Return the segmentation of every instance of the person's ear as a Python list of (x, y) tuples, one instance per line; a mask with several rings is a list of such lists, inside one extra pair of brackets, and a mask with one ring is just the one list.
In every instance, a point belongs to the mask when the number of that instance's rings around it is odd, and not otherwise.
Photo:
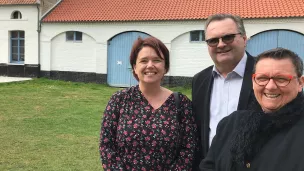
[(303, 88), (304, 84), (304, 76), (302, 76), (298, 78), (299, 82), (298, 92), (301, 92)]
[(246, 35), (243, 36), (245, 48), (247, 45), (247, 40), (248, 40)]
[(252, 88), (254, 91), (255, 85), (254, 78), (252, 76)]

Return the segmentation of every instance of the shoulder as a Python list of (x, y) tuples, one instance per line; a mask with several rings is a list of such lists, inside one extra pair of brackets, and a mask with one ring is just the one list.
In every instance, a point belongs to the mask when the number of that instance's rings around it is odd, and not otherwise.
[(242, 120), (252, 112), (248, 110), (238, 110), (240, 111), (236, 111), (225, 117), (219, 122), (217, 129), (220, 132), (230, 132), (233, 128), (233, 130), (237, 128), (240, 124)]
[(200, 81), (206, 77), (206, 75), (211, 75), (213, 69), (213, 65), (211, 66), (210, 66), (207, 68), (201, 71), (194, 75), (193, 80), (193, 82), (197, 81), (201, 82)]
[(175, 97), (175, 93), (177, 93), (177, 97), (179, 101), (179, 103), (181, 107), (185, 107), (192, 108), (192, 103), (190, 99), (185, 95), (180, 92), (173, 92), (173, 94), (174, 98), (173, 96), (174, 100), (176, 97)]
[(251, 55), (246, 51), (247, 57), (247, 64), (254, 65), (256, 60), (256, 57), (255, 57)]
[(119, 101), (126, 98), (127, 97), (139, 91), (138, 88), (138, 86), (131, 86), (133, 87), (126, 88), (119, 90), (112, 95), (111, 99), (117, 101)]
[(255, 57), (251, 55), (248, 51), (245, 51), (246, 54), (248, 58), (255, 59)]
[(212, 142), (211, 148), (210, 149), (211, 153), (214, 153), (214, 156), (212, 157), (219, 158), (221, 153), (226, 155), (231, 152), (228, 152), (227, 154), (227, 149), (230, 144), (231, 139), (237, 130), (240, 126), (241, 121), (243, 116), (247, 114), (247, 111), (243, 110), (245, 111), (236, 111), (225, 117), (218, 123), (216, 130), (216, 134)]
[(191, 105), (191, 100), (185, 95), (181, 93), (179, 93), (179, 98), (180, 98), (182, 103), (190, 103)]

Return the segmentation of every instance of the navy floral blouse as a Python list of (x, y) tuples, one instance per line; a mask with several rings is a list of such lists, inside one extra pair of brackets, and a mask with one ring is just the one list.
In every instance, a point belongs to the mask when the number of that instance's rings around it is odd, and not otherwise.
[(197, 136), (196, 138), (197, 129), (192, 112), (192, 108), (191, 101), (184, 95), (180, 94), (180, 118), (176, 117), (178, 116), (173, 93), (171, 94), (161, 107), (155, 110), (147, 101), (139, 89), (139, 86), (135, 86), (122, 90), (116, 93), (112, 96), (105, 109), (100, 138), (100, 146), (99, 148), (104, 170), (106, 171), (121, 170), (143, 171), (158, 170), (165, 171), (170, 170), (192, 170), (192, 165), (193, 155), (197, 145)]

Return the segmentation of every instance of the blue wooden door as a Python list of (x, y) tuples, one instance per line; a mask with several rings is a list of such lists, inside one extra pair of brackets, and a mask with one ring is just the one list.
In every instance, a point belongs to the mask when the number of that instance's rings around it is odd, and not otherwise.
[(271, 30), (273, 31), (268, 31), (260, 33), (254, 36), (248, 40), (247, 46), (246, 50), (252, 55), (255, 56), (259, 54), (264, 51), (278, 47), (280, 47), (288, 49), (293, 51), (296, 53), (304, 60), (304, 35), (301, 34), (296, 32), (285, 30)]
[(272, 49), (277, 47), (278, 36), (278, 32), (276, 31), (266, 31), (268, 32), (263, 32), (256, 35), (252, 37), (248, 40), (246, 49), (251, 55), (256, 56), (262, 52), (266, 51), (267, 50)]
[(279, 31), (278, 40), (278, 47), (282, 47), (288, 49), (289, 49), (296, 53), (304, 60), (304, 35), (301, 35), (300, 33), (288, 31)]
[(150, 36), (146, 34), (139, 32), (126, 32), (118, 35), (114, 37), (110, 40), (108, 42), (108, 60), (107, 67), (108, 65), (107, 74), (107, 81), (110, 86), (121, 87), (127, 87), (138, 84), (137, 80), (133, 77), (132, 70), (132, 69), (129, 63), (129, 58), (132, 46), (135, 40), (139, 37), (146, 38), (144, 37)]

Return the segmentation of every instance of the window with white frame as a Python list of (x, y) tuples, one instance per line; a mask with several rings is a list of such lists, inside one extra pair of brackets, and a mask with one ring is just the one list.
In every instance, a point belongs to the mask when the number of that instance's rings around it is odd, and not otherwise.
[(195, 31), (191, 31), (190, 34), (190, 42), (200, 42), (205, 41), (205, 35), (204, 30), (193, 30)]
[(25, 56), (24, 51), (25, 53), (25, 32), (23, 31), (11, 31), (10, 41), (11, 49), (11, 62), (14, 63), (24, 63)]
[(82, 41), (82, 32), (74, 31), (67, 31), (66, 34), (66, 41)]
[(22, 19), (22, 15), (20, 11), (14, 11), (11, 16), (11, 19)]

